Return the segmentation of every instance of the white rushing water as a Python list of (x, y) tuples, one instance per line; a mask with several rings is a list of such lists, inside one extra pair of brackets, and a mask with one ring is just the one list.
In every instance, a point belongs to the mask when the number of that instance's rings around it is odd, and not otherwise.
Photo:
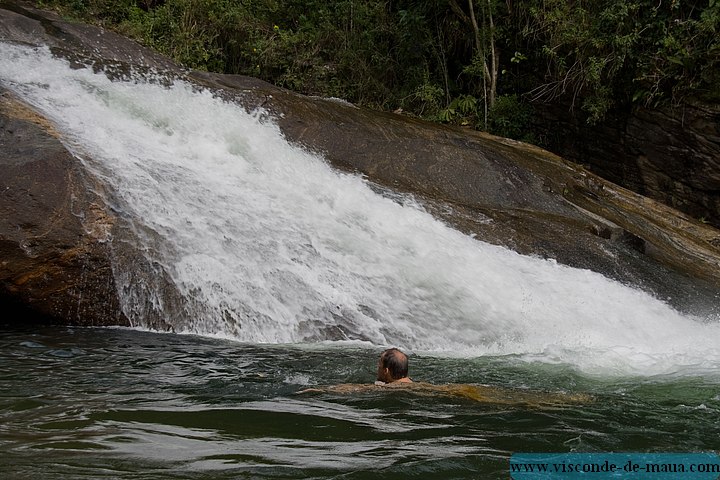
[[(720, 364), (720, 328), (715, 320), (686, 317), (646, 293), (627, 287), (589, 271), (573, 269), (474, 240), (432, 218), (409, 200), (397, 202), (375, 193), (362, 178), (336, 172), (321, 159), (286, 143), (277, 126), (181, 81), (168, 88), (145, 82), (112, 82), (102, 74), (70, 69), (65, 61), (52, 58), (48, 51), (0, 43), (0, 81), (53, 120), (71, 147), (115, 193), (121, 214), (133, 220), (138, 231), (155, 233), (137, 238), (147, 260), (161, 266), (188, 303), (182, 311), (165, 311), (166, 321), (200, 334), (224, 335), (248, 342), (291, 343), (337, 338), (364, 339), (378, 345), (392, 344), (417, 351), (466, 356), (515, 354), (543, 362), (567, 362), (586, 372), (604, 374), (694, 374), (712, 371)], [(127, 305), (133, 321), (142, 327), (144, 319)], [(141, 288), (151, 300), (158, 294), (149, 284)], [(131, 272), (135, 264), (118, 266)]]

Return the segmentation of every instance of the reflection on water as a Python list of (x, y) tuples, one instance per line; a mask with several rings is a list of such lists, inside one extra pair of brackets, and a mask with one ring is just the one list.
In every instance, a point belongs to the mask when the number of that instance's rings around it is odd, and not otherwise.
[[(476, 472), (484, 478), (507, 478), (507, 462), (512, 451), (699, 451), (716, 448), (720, 429), (720, 386), (716, 381), (690, 377), (662, 378), (589, 378), (564, 367), (520, 362), (512, 356), (463, 359), (411, 356), (411, 372), (414, 378), (436, 384), (461, 383), (497, 395), (494, 402), (481, 402), (463, 395), (431, 395), (406, 389), (370, 389), (352, 392), (337, 390), (298, 396), (305, 387), (372, 382), (378, 350), (344, 344), (296, 346), (258, 346), (192, 336), (165, 335), (128, 330), (47, 328), (38, 332), (4, 331), (0, 336), (0, 470), (14, 477), (57, 478), (101, 477), (124, 478), (387, 478), (466, 478)], [(593, 401), (538, 406), (514, 399), (592, 397)]]

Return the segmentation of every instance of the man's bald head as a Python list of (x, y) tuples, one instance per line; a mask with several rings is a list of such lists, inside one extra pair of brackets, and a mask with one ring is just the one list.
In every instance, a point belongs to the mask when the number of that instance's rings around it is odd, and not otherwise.
[(378, 364), (378, 371), (377, 380), (386, 383), (391, 383), (408, 377), (408, 359), (406, 355), (395, 347), (384, 351), (380, 356)]

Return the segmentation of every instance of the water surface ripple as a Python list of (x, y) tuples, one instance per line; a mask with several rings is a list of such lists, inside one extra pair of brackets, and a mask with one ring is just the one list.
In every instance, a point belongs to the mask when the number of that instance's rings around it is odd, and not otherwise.
[(583, 376), (568, 368), (528, 364), (510, 356), (463, 359), (411, 356), (412, 374), (418, 381), (486, 384), (542, 395), (546, 392), (590, 395), (590, 401), (550, 407), (485, 403), (462, 398), (397, 391), (372, 391), (352, 394), (332, 393), (297, 394), (305, 387), (351, 382), (370, 383), (379, 350), (343, 344), (307, 345), (254, 345), (188, 335), (162, 334), (120, 329), (43, 328), (38, 331), (4, 330), (0, 337), (0, 469), (10, 478), (399, 478), (507, 478), (508, 457), (516, 451), (700, 451), (717, 448), (720, 435), (720, 384), (699, 377), (605, 378)]

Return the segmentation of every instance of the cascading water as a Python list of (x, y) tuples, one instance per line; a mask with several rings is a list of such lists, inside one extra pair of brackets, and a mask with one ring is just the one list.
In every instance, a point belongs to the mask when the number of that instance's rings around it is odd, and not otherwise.
[(437, 221), (409, 198), (391, 199), (377, 193), (360, 177), (336, 172), (321, 159), (287, 143), (274, 124), (179, 80), (168, 86), (143, 80), (113, 81), (88, 69), (71, 69), (65, 61), (53, 58), (48, 50), (0, 43), (0, 81), (55, 122), (67, 143), (110, 188), (117, 209), (133, 231), (137, 250), (148, 264), (158, 266), (182, 298), (182, 308), (170, 308), (152, 280), (138, 286), (134, 263), (117, 262), (116, 275), (125, 294), (125, 311), (138, 326), (145, 325), (143, 304), (152, 304), (168, 324), (189, 332), (229, 336), (245, 342), (290, 343), (341, 339), (360, 340), (446, 355), (517, 355), (527, 360), (568, 363), (586, 372), (637, 374), (707, 373), (720, 363), (719, 326), (715, 320), (685, 316), (644, 292), (621, 285), (593, 272), (569, 268), (550, 261), (527, 257), (470, 238)]

